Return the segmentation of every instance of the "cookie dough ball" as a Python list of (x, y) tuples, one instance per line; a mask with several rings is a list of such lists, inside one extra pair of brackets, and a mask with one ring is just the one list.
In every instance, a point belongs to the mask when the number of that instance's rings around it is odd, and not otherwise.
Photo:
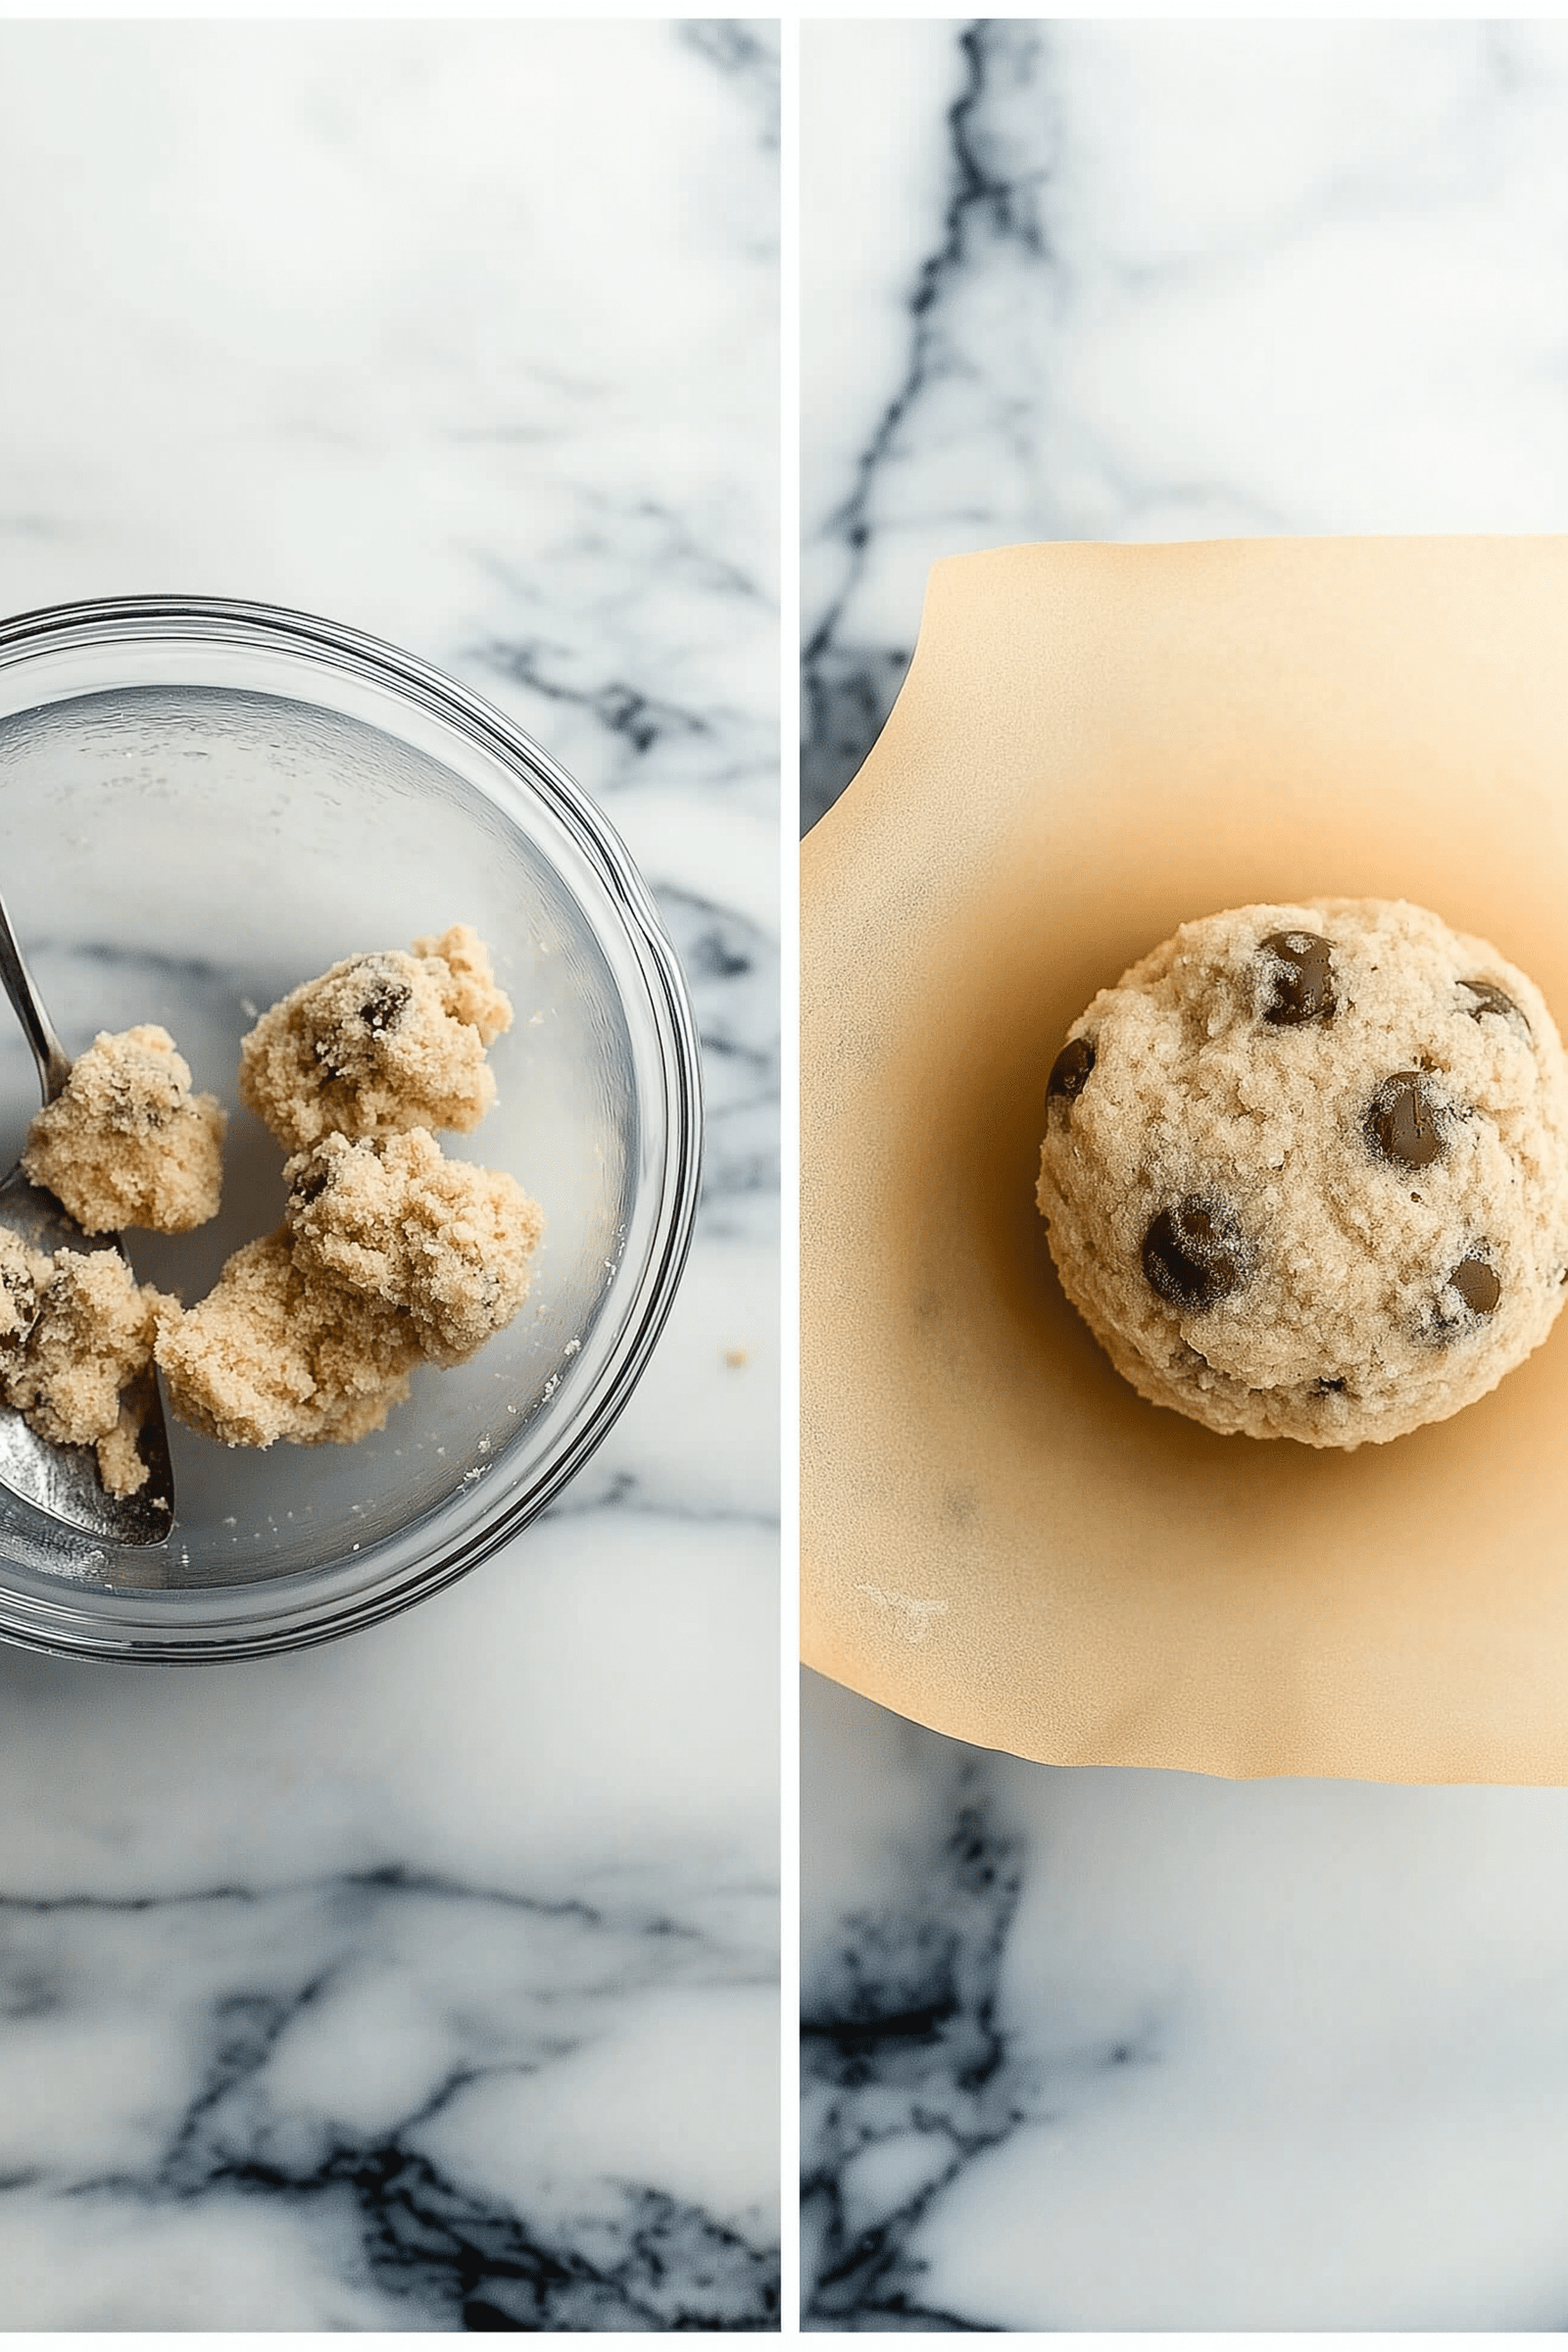
[(390, 950), (352, 957), (296, 990), (266, 1013), (241, 1043), (240, 1093), (288, 1152), (299, 1152), (331, 1131), (357, 1138), (394, 1134), (416, 1127), (472, 1130), (495, 1098), (495, 1080), (485, 1060), (486, 1047), (511, 1024), (512, 1006), (492, 979), (486, 950), (469, 926), (458, 925), (440, 936), (416, 940), (414, 955)]
[(318, 1275), (309, 1276), (295, 1265), (289, 1236), (285, 1229), (248, 1244), (227, 1260), (214, 1290), (194, 1307), (164, 1326), (156, 1351), (171, 1405), (182, 1422), (222, 1444), (266, 1448), (280, 1438), (303, 1444), (350, 1443), (382, 1427), (390, 1410), (408, 1395), (408, 1373), (420, 1354), (408, 1314)]
[(44, 1263), (49, 1271), (36, 1293), (36, 1313), (19, 1357), (8, 1358), (0, 1369), (0, 1393), (48, 1443), (95, 1446), (104, 1486), (112, 1494), (134, 1494), (146, 1481), (147, 1471), (136, 1449), (136, 1416), (122, 1405), (122, 1394), (152, 1360), (161, 1323), (179, 1312), (172, 1298), (138, 1283), (118, 1250), (106, 1248), (82, 1252), (63, 1250)]
[(1217, 1429), (1344, 1447), (1391, 1440), (1478, 1399), (1545, 1339), (1568, 1292), (1568, 1064), (1541, 993), (1489, 945), (1403, 902), (1323, 900), (1241, 908), (1187, 925), (1099, 996), (1075, 1024), (1051, 1072), (1038, 1198), (1063, 1289), (1139, 1394)]
[(115, 1034), (102, 1032), (74, 1065), (63, 1092), (33, 1118), (21, 1163), (31, 1182), (50, 1190), (86, 1233), (110, 1232), (135, 1225), (169, 1233), (189, 1231), (218, 1213), (226, 1115), (213, 1095), (191, 1093), (191, 1071), (165, 1028), (147, 1024)]
[(540, 1208), (509, 1175), (446, 1158), (429, 1131), (418, 1128), (387, 1139), (351, 1142), (335, 1134), (288, 1161), (284, 1173), (290, 1192), (285, 1213), (297, 1264), (407, 1311), (425, 1356), (445, 1367), (464, 1361), (515, 1315), (529, 1291), (532, 1256), (543, 1229)]

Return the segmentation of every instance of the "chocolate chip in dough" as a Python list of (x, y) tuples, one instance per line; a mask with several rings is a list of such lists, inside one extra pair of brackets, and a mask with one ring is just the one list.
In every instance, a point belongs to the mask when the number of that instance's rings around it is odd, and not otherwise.
[(1086, 1038), (1069, 1039), (1055, 1059), (1048, 1078), (1047, 1102), (1059, 1099), (1069, 1103), (1079, 1096), (1095, 1066), (1096, 1049)]
[(1485, 1259), (1475, 1255), (1468, 1255), (1448, 1277), (1448, 1285), (1457, 1292), (1467, 1307), (1475, 1314), (1483, 1316), (1490, 1315), (1497, 1305), (1501, 1292), (1500, 1283), (1494, 1269)]
[(1487, 1013), (1506, 1019), (1512, 1017), (1522, 1022), (1528, 1034), (1529, 1024), (1521, 1009), (1507, 994), (1494, 983), (1482, 980), (1464, 979), (1457, 985), (1475, 1001), (1462, 1008), (1479, 1023)]
[(360, 1017), (368, 1028), (378, 1034), (395, 1029), (412, 1000), (412, 989), (402, 980), (378, 979), (370, 990), (360, 1009)]
[(1141, 1250), (1144, 1275), (1157, 1294), (1171, 1303), (1189, 1309), (1206, 1309), (1240, 1289), (1250, 1270), (1251, 1250), (1230, 1208), (1210, 1197), (1192, 1195), (1159, 1211), (1149, 1226)]
[(1374, 1097), (1366, 1121), (1367, 1138), (1382, 1157), (1411, 1167), (1428, 1166), (1441, 1155), (1444, 1146), (1439, 1127), (1422, 1090), (1419, 1072), (1397, 1072), (1383, 1082)]
[(1329, 940), (1300, 930), (1273, 934), (1261, 941), (1258, 952), (1263, 967), (1263, 1000), (1260, 1016), (1271, 1025), (1291, 1026), (1331, 1019), (1337, 1007), (1331, 976)]
[(39, 1306), (36, 1285), (31, 1274), (23, 1267), (0, 1266), (0, 1287), (10, 1303), (16, 1326), (15, 1339), (19, 1344), (28, 1336), (37, 1319)]

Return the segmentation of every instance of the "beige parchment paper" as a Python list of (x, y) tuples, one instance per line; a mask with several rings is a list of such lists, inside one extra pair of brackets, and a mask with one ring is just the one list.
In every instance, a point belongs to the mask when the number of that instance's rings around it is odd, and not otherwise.
[(1043, 1761), (1424, 1781), (1568, 1783), (1568, 1322), (1493, 1395), (1448, 1422), (1348, 1455), (1214, 1434), (1138, 1398), (1113, 1371), (1058, 1290), (1033, 1199), (1047, 1072), (1068, 1024), (1093, 994), (1186, 918), (1243, 903), (1336, 894), (1412, 898), (1521, 964), (1568, 1025), (1568, 540), (1439, 539), (1020, 547), (939, 564), (905, 691), (859, 777), (805, 844), (802, 927), (803, 1611), (807, 1661), (868, 1696), (946, 1733)]

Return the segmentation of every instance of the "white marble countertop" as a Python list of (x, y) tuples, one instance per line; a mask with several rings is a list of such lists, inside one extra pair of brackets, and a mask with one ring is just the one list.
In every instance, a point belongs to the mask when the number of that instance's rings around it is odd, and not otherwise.
[(0, 612), (103, 594), (172, 590), (275, 601), (372, 631), (434, 661), (513, 713), (602, 800), (641, 863), (688, 964), (704, 1038), (710, 1117), (706, 1200), (689, 1276), (650, 1373), (614, 1435), (552, 1514), (452, 1592), (347, 1643), (234, 1670), (91, 1669), (0, 1649), (0, 2328), (50, 2331), (776, 2326), (776, 39), (761, 23), (123, 23), (0, 24), (0, 300), (8, 329), (0, 444)]
[[(1054, 1770), (956, 1745), (808, 1676), (803, 1721), (808, 2327), (831, 2329), (1561, 2329), (1568, 2310), (1567, 1790), (1219, 1782), (1163, 1773)], [(997, 20), (803, 27), (804, 479), (808, 817), (842, 790), (887, 712), (913, 640), (926, 567), (943, 554), (1034, 538), (1568, 529), (1568, 33), (1547, 23), (1102, 24)]]

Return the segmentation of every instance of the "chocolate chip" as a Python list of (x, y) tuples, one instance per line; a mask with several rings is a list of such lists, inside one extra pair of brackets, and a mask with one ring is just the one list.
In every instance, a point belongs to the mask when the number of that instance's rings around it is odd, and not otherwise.
[(1076, 1038), (1068, 1041), (1054, 1060), (1048, 1079), (1047, 1103), (1057, 1098), (1070, 1102), (1080, 1095), (1096, 1063), (1096, 1050), (1086, 1038)]
[(294, 1182), (291, 1188), (291, 1200), (302, 1205), (312, 1204), (326, 1191), (331, 1181), (329, 1170), (318, 1164), (306, 1169)]
[(374, 984), (360, 1008), (360, 1017), (368, 1029), (378, 1034), (397, 1028), (412, 998), (412, 989), (402, 980), (381, 979)]
[(1488, 1013), (1506, 1019), (1511, 1016), (1518, 1019), (1529, 1032), (1528, 1020), (1514, 1001), (1501, 989), (1487, 980), (1460, 980), (1458, 986), (1477, 1001), (1462, 1008), (1479, 1023)]
[(0, 1285), (10, 1300), (18, 1324), (23, 1328), (16, 1337), (24, 1337), (29, 1333), (38, 1316), (38, 1295), (33, 1277), (26, 1268), (0, 1267)]
[(1261, 941), (1258, 952), (1263, 967), (1262, 1019), (1272, 1025), (1296, 1025), (1332, 1018), (1337, 1007), (1330, 968), (1330, 941), (1300, 930), (1273, 934)]
[(1150, 1224), (1142, 1248), (1142, 1267), (1153, 1291), (1172, 1304), (1191, 1309), (1206, 1309), (1239, 1289), (1250, 1274), (1252, 1251), (1230, 1207), (1211, 1197), (1188, 1196), (1158, 1213)]
[(1417, 1072), (1397, 1072), (1383, 1082), (1374, 1098), (1365, 1122), (1368, 1141), (1386, 1159), (1409, 1166), (1426, 1166), (1438, 1158), (1444, 1149), (1443, 1140)]
[(1448, 1277), (1448, 1285), (1457, 1292), (1468, 1308), (1478, 1315), (1490, 1315), (1500, 1299), (1501, 1285), (1494, 1269), (1482, 1256), (1468, 1255)]
[(1344, 1378), (1319, 1378), (1313, 1385), (1312, 1395), (1319, 1396), (1346, 1392), (1347, 1383)]

